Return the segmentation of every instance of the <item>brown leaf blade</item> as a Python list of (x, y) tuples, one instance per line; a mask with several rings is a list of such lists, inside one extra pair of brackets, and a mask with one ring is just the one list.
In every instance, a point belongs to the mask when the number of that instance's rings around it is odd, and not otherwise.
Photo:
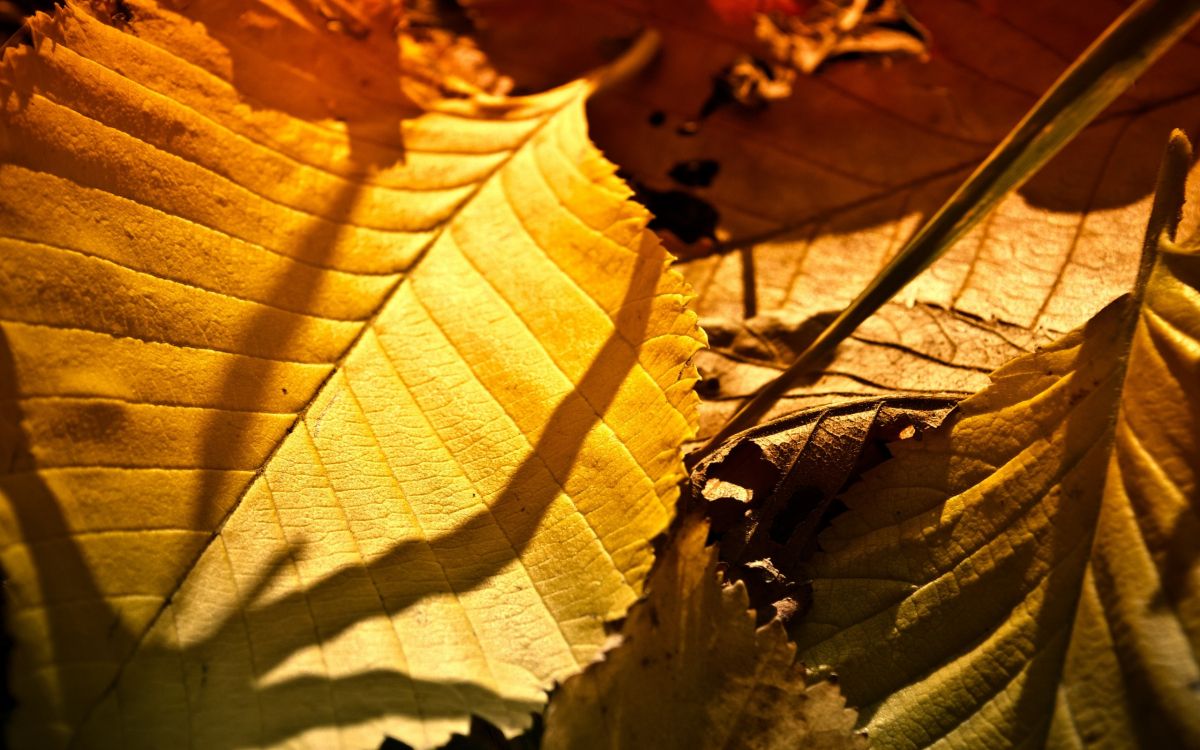
[(632, 608), (622, 631), (623, 643), (582, 674), (566, 682), (552, 700), (547, 716), (543, 747), (553, 750), (582, 747), (692, 749), (740, 748), (770, 750), (801, 746), (827, 750), (866, 747), (863, 738), (853, 733), (854, 713), (846, 709), (836, 686), (827, 682), (809, 684), (778, 621), (755, 630), (744, 587), (720, 585), (715, 550), (704, 546), (708, 525), (691, 519), (684, 524), (648, 582), (649, 597)]
[(944, 419), (959, 399), (953, 396), (895, 396), (853, 399), (837, 404), (804, 409), (743, 432), (728, 441), (691, 472), (692, 496), (700, 500), (711, 522), (727, 579), (744, 582), (761, 623), (775, 616), (791, 627), (809, 605), (807, 562), (813, 554), (817, 534), (826, 521), (835, 497), (847, 484), (888, 457), (887, 443), (903, 438), (917, 439)]

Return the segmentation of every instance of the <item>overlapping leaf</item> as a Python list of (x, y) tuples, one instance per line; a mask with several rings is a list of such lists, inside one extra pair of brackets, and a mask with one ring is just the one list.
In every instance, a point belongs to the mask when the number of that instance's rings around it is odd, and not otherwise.
[(854, 713), (846, 708), (836, 686), (829, 682), (808, 683), (778, 620), (756, 630), (743, 585), (723, 586), (718, 578), (716, 548), (704, 548), (707, 525), (687, 520), (650, 578), (648, 599), (635, 605), (622, 631), (624, 642), (605, 659), (566, 683), (555, 696), (548, 711), (544, 747), (550, 750), (590, 747), (618, 749), (669, 748), (767, 750), (800, 747), (828, 750), (866, 747), (866, 739), (853, 733)]
[[(826, 407), (840, 401), (904, 394), (917, 397), (935, 394), (967, 397), (989, 384), (988, 374), (1008, 361), (1054, 339), (1046, 331), (1033, 331), (995, 321), (987, 322), (935, 306), (890, 303), (877, 312), (826, 361), (784, 395), (768, 413), (765, 421), (800, 409)], [(708, 439), (727, 423), (742, 402), (764, 384), (780, 376), (833, 316), (806, 317), (785, 310), (737, 322), (711, 318), (703, 321), (711, 348), (698, 353), (695, 361), (702, 376), (699, 438)]]
[[(1085, 326), (1038, 353), (1017, 359), (995, 373), (993, 386), (961, 404), (953, 419), (922, 441), (896, 444), (897, 455), (843, 497), (851, 509), (821, 539), (828, 553), (815, 560), (814, 604), (799, 638), (802, 660), (836, 667), (850, 702), (860, 708), (867, 730), (881, 747), (1200, 747), (1200, 508), (1200, 444), (1200, 248), (1194, 240), (1182, 249), (1165, 240), (1143, 291), (1107, 307)], [(1166, 205), (1151, 222), (1166, 220), (1177, 206)], [(1174, 175), (1183, 175), (1177, 154)]]
[[(726, 104), (691, 128), (713, 91), (713, 79), (740, 54), (769, 55), (753, 37), (753, 25), (735, 26), (715, 16), (708, 3), (640, 0), (617, 3), (474, 0), (498, 61), (519, 80), (544, 82), (565, 69), (578, 68), (645, 24), (664, 29), (664, 52), (653, 70), (594, 102), (590, 110), (596, 141), (623, 169), (652, 190), (684, 192), (717, 210), (717, 255), (682, 260), (680, 267), (698, 291), (697, 310), (730, 326), (755, 314), (782, 311), (800, 318), (842, 308), (990, 151), (1065, 68), (1122, 10), (1124, 3), (999, 3), (908, 0), (905, 5), (932, 37), (928, 61), (898, 59), (836, 63), (794, 82), (794, 94), (757, 112)], [(1162, 139), (1172, 127), (1193, 127), (1199, 83), (1194, 35), (1168, 54), (1018, 194), (1008, 197), (984, 224), (907, 289), (905, 298), (1035, 330), (1070, 331), (1128, 288), (1136, 272), (1137, 249), (1112, 240), (1139, 232)], [(675, 166), (710, 159), (720, 168), (708, 186), (683, 185), (671, 177)], [(521, 44), (549, 27), (573, 30), (547, 45)]]
[(790, 627), (807, 609), (809, 600), (807, 563), (816, 547), (816, 533), (823, 527), (837, 493), (865, 471), (879, 464), (889, 455), (886, 443), (902, 438), (913, 439), (942, 421), (955, 405), (957, 398), (941, 396), (906, 397), (896, 396), (858, 399), (798, 411), (736, 435), (696, 466), (691, 475), (692, 496), (701, 500), (710, 519), (727, 579), (745, 582), (761, 621), (776, 616)]
[(225, 747), (377, 743), (386, 732), (419, 747), (441, 744), (475, 712), (510, 732), (525, 725), (550, 682), (580, 670), (602, 646), (605, 620), (620, 615), (637, 594), (653, 556), (647, 541), (666, 526), (681, 475), (677, 446), (694, 428), (690, 357), (701, 340), (680, 278), (663, 270), (668, 257), (645, 227), (647, 216), (587, 140), (581, 108), (595, 81), (582, 81), (528, 99), (466, 98), (417, 106), (400, 86), (400, 53), (389, 28), (356, 29), (363, 41), (327, 31), (323, 19), (288, 3), (198, 3), (181, 10), (129, 1), (118, 29), (73, 6), (33, 21), (34, 46), (5, 50), (0, 201), (4, 422), (0, 511), (9, 626), (17, 643), (11, 687), (19, 705), (9, 736), (17, 746)]

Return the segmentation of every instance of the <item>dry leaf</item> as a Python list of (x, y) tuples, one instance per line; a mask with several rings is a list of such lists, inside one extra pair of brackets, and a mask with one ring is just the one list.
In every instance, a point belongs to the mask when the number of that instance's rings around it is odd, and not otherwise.
[(1165, 239), (1141, 299), (1122, 298), (1056, 344), (1001, 367), (989, 389), (965, 401), (941, 429), (894, 446), (895, 456), (841, 498), (850, 508), (820, 540), (827, 553), (814, 561), (813, 608), (798, 637), (803, 661), (836, 667), (849, 701), (862, 709), (861, 720), (878, 747), (1200, 747), (1200, 508), (1200, 445), (1200, 242), (1180, 249)]
[(788, 14), (760, 14), (755, 21), (756, 36), (769, 48), (773, 61), (805, 74), (811, 74), (824, 64), (850, 55), (912, 55), (922, 58), (927, 56), (927, 39), (924, 31), (909, 14), (900, 0), (818, 0), (804, 15)]
[[(840, 401), (890, 395), (928, 396), (934, 394), (968, 396), (989, 384), (988, 374), (1009, 360), (1053, 339), (1043, 331), (1033, 332), (1017, 326), (981, 321), (965, 315), (926, 305), (907, 306), (896, 302), (885, 306), (839, 347), (833, 358), (817, 367), (808, 380), (789, 391), (770, 412), (765, 421), (802, 408), (829, 406)], [(806, 318), (783, 311), (738, 322), (710, 318), (701, 320), (712, 348), (699, 352), (695, 359), (701, 377), (700, 440), (710, 437), (730, 418), (740, 403), (760, 386), (778, 376), (821, 329), (830, 316)]]
[(678, 444), (694, 431), (693, 370), (685, 363), (702, 341), (681, 279), (663, 270), (669, 258), (645, 227), (648, 216), (587, 140), (582, 104), (595, 83), (586, 79), (536, 97), (443, 100), (419, 108), (401, 91), (400, 52), (387, 32), (352, 39), (297, 3), (194, 2), (181, 10), (130, 0), (128, 27), (109, 27), (73, 6), (33, 20), (34, 44), (4, 51), (0, 282), (1, 353), (0, 518), (10, 631), (16, 642), (11, 688), (19, 704), (8, 738), (18, 747), (240, 747), (374, 745), (387, 733), (420, 748), (440, 745), (477, 713), (510, 734), (527, 725), (547, 686), (587, 665), (606, 640), (604, 625), (636, 599), (653, 556), (649, 542), (670, 520), (682, 471)]
[(854, 713), (846, 709), (836, 686), (828, 681), (809, 685), (779, 622), (756, 629), (743, 586), (720, 584), (714, 548), (704, 546), (708, 525), (690, 520), (685, 522), (649, 579), (647, 599), (633, 606), (622, 632), (623, 643), (600, 661), (562, 686), (549, 705), (543, 747), (552, 750), (583, 747), (640, 750), (644, 748), (701, 750), (738, 747), (747, 750), (865, 748), (865, 739), (853, 733)]
[[(759, 48), (748, 29), (723, 23), (704, 3), (645, 0), (617, 3), (475, 0), (488, 54), (520, 84), (541, 84), (596, 59), (645, 24), (662, 30), (665, 46), (657, 64), (640, 77), (590, 103), (594, 139), (611, 158), (647, 189), (682, 192), (678, 200), (700, 201), (719, 216), (712, 234), (719, 255), (685, 260), (680, 266), (697, 290), (700, 315), (732, 321), (782, 309), (801, 318), (840, 308), (854, 296), (919, 224), (999, 141), (1067, 65), (1124, 7), (1123, 3), (1010, 3), (913, 0), (906, 5), (933, 37), (929, 60), (856, 61), (834, 65), (812, 77), (799, 77), (792, 97), (755, 112), (725, 105), (696, 123), (713, 91), (713, 81), (737, 57)], [(1019, 193), (1005, 200), (991, 218), (907, 289), (906, 299), (1035, 330), (1066, 331), (1082, 323), (1128, 287), (1136, 272), (1136, 248), (1117, 239), (1140, 232), (1162, 140), (1172, 127), (1195, 125), (1200, 49), (1193, 38), (1177, 46)], [(677, 185), (669, 175), (677, 164), (711, 159), (721, 168), (709, 187)], [(530, 44), (554, 28), (548, 45)], [(710, 240), (691, 249), (712, 252)]]
[(800, 411), (737, 434), (692, 470), (692, 497), (700, 499), (719, 542), (720, 558), (730, 579), (745, 582), (761, 622), (775, 615), (788, 624), (808, 607), (806, 563), (813, 553), (816, 532), (823, 526), (835, 495), (863, 472), (890, 456), (884, 444), (903, 438), (916, 439), (942, 421), (958, 399), (951, 397), (893, 397), (861, 398)]

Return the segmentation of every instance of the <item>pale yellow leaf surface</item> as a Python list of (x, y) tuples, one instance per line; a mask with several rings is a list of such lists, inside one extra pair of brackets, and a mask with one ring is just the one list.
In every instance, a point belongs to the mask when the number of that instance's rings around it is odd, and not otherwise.
[(676, 535), (649, 579), (647, 599), (634, 605), (622, 630), (622, 644), (581, 674), (567, 681), (551, 700), (542, 746), (548, 750), (583, 748), (704, 750), (726, 748), (765, 750), (802, 747), (817, 750), (865, 748), (866, 740), (853, 732), (855, 717), (832, 682), (809, 682), (802, 668), (794, 662), (794, 650), (778, 620), (756, 629), (743, 584), (723, 585), (717, 569), (716, 547), (704, 547), (709, 525), (688, 519)]
[(0, 552), (14, 652), (10, 688), (18, 704), (8, 735), (15, 747), (373, 747), (387, 734), (421, 748), (440, 745), (477, 713), (510, 734), (527, 725), (549, 685), (582, 669), (603, 646), (605, 621), (620, 616), (639, 593), (653, 556), (649, 542), (670, 521), (682, 471), (678, 446), (696, 427), (691, 354), (702, 344), (684, 285), (623, 184), (588, 140), (582, 107), (597, 79), (585, 79), (533, 97), (413, 100), (401, 86), (402, 51), (386, 26), (357, 39), (331, 30), (302, 4), (204, 2), (183, 7), (135, 1), (127, 28), (105, 25), (74, 5), (33, 20), (33, 45), (6, 48), (0, 75), (0, 397)]
[[(696, 289), (698, 314), (732, 321), (781, 310), (798, 317), (841, 310), (983, 159), (1067, 66), (1126, 6), (1121, 2), (906, 0), (905, 6), (931, 36), (928, 58), (876, 57), (830, 64), (810, 76), (796, 76), (791, 97), (754, 110), (724, 105), (682, 135), (678, 128), (696, 120), (713, 90), (713, 79), (741, 54), (769, 59), (769, 51), (754, 38), (752, 22), (741, 26), (720, 20), (704, 0), (471, 0), (481, 20), (485, 45), (500, 68), (522, 82), (543, 84), (570, 69), (580, 69), (645, 24), (663, 30), (663, 52), (654, 68), (594, 100), (589, 108), (594, 139), (633, 179), (657, 191), (679, 190), (710, 204), (719, 213), (715, 248), (692, 247), (701, 257), (681, 257), (679, 267)], [(1137, 248), (1119, 240), (1140, 232), (1162, 140), (1172, 127), (1196, 127), (1200, 50), (1194, 33), (1169, 52), (1023, 189), (1004, 200), (987, 220), (906, 289), (903, 298), (1025, 328), (1067, 332), (1128, 288), (1137, 270)], [(693, 160), (714, 160), (720, 169), (707, 187), (689, 187), (670, 178), (672, 168)], [(556, 28), (555, 45), (521, 43)]]
[(813, 606), (798, 636), (801, 659), (811, 666), (829, 665), (840, 675), (842, 688), (877, 747), (964, 748), (1036, 747), (1073, 748), (1200, 748), (1200, 481), (1200, 249), (1195, 242), (1181, 250), (1165, 241), (1142, 298), (1115, 301), (1081, 328), (1039, 352), (1016, 359), (994, 373), (992, 386), (964, 402), (946, 424), (921, 440), (894, 443), (895, 457), (842, 496), (849, 509), (821, 538), (825, 553), (814, 560)]

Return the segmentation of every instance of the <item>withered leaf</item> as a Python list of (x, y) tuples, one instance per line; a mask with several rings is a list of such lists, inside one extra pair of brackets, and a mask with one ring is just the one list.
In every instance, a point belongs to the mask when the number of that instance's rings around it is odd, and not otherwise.
[(586, 747), (637, 750), (715, 750), (735, 747), (750, 750), (771, 750), (801, 747), (823, 750), (865, 749), (865, 739), (852, 731), (855, 713), (846, 709), (837, 687), (829, 682), (810, 683), (794, 658), (794, 650), (778, 620), (756, 630), (742, 584), (722, 585), (718, 572), (715, 548), (704, 546), (708, 526), (692, 517), (686, 520), (649, 578), (647, 599), (633, 606), (622, 630), (622, 644), (578, 676), (567, 681), (554, 696), (548, 709), (543, 747), (547, 750), (567, 750)]
[[(436, 70), (414, 82), (422, 61), (388, 23), (360, 38), (304, 2), (125, 0), (129, 23), (110, 26), (82, 0), (32, 20), (33, 44), (7, 47), (0, 63), (0, 554), (14, 655), (8, 685), (18, 704), (7, 735), (14, 747), (172, 748), (370, 747), (387, 734), (421, 749), (440, 746), (479, 714), (510, 735), (528, 725), (551, 683), (578, 672), (602, 650), (606, 629), (638, 597), (654, 556), (651, 540), (670, 523), (683, 471), (679, 446), (694, 430), (691, 355), (704, 341), (686, 304), (688, 290), (646, 224), (650, 218), (587, 139), (584, 99), (637, 54), (598, 74), (532, 97), (446, 95)], [(359, 2), (329, 0), (330, 13)]]
[(1140, 287), (1049, 347), (1006, 363), (983, 392), (961, 403), (954, 415), (922, 440), (893, 445), (896, 455), (841, 496), (848, 509), (821, 537), (822, 553), (813, 560), (813, 608), (797, 634), (804, 661), (836, 668), (848, 697), (862, 710), (861, 720), (880, 747), (1199, 748), (1200, 744), (1200, 426), (1200, 241), (1171, 242), (1190, 153), (1181, 134), (1173, 137), (1146, 241), (1148, 256)]
[[(827, 406), (840, 401), (871, 396), (944, 394), (965, 397), (988, 385), (988, 374), (1005, 362), (1053, 339), (1048, 333), (996, 322), (985, 322), (963, 314), (928, 305), (909, 306), (897, 303), (886, 305), (839, 348), (833, 358), (819, 365), (808, 380), (789, 390), (768, 415), (767, 419), (812, 406)], [(702, 320), (711, 347), (696, 354), (695, 360), (701, 376), (700, 439), (708, 438), (725, 423), (743, 399), (784, 370), (822, 327), (830, 316), (807, 317), (785, 310), (741, 321), (713, 318)]]
[[(1000, 3), (912, 0), (906, 4), (935, 40), (929, 59), (897, 58), (885, 66), (869, 59), (830, 66), (814, 76), (797, 78), (794, 96), (755, 112), (728, 106), (713, 112), (691, 135), (679, 136), (677, 126), (694, 120), (712, 93), (713, 80), (737, 57), (760, 49), (749, 29), (724, 23), (701, 0), (638, 0), (616, 4), (571, 2), (476, 0), (487, 46), (501, 67), (519, 82), (547, 82), (573, 67), (582, 68), (648, 24), (662, 30), (665, 44), (657, 67), (591, 104), (590, 118), (597, 143), (638, 181), (654, 189), (671, 188), (669, 173), (678, 162), (713, 158), (721, 167), (711, 186), (690, 191), (719, 213), (714, 254), (680, 264), (696, 289), (701, 316), (734, 320), (783, 309), (804, 317), (843, 307), (919, 224), (986, 155), (1074, 57), (1121, 12), (1121, 4)], [(906, 290), (905, 301), (922, 302), (1035, 330), (1067, 331), (1128, 288), (1136, 272), (1136, 249), (1112, 239), (1140, 232), (1162, 137), (1170, 128), (1193, 123), (1200, 89), (1200, 46), (1189, 42), (1174, 48), (1037, 176)], [(549, 46), (528, 43), (552, 27), (558, 36)]]
[(921, 433), (939, 424), (958, 401), (953, 396), (895, 397), (853, 399), (837, 405), (806, 409), (752, 428), (726, 442), (692, 471), (692, 493), (712, 519), (714, 535), (719, 539), (720, 558), (729, 568), (728, 577), (745, 582), (762, 621), (775, 614), (789, 622), (807, 603), (802, 565), (813, 553), (815, 537), (835, 495), (851, 480), (889, 456), (886, 444), (901, 438), (919, 439)]

